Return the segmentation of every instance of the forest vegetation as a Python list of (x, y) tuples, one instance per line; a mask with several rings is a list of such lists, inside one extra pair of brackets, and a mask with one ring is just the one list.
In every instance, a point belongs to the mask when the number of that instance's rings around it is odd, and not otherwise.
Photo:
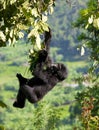
[[(57, 1), (51, 0), (55, 2), (55, 7), (50, 9), (53, 13), (48, 15), (48, 21), (41, 26), (43, 29), (40, 30), (40, 35), (49, 28), (47, 27), (50, 26), (52, 30), (52, 36), (50, 54), (54, 62), (62, 62), (67, 66), (69, 74), (67, 79), (61, 83), (60, 83), (51, 91), (39, 102), (36, 104), (31, 105), (30, 103), (26, 102), (26, 106), (23, 110), (14, 108), (12, 104), (15, 100), (15, 97), (17, 93), (19, 86), (16, 76), (16, 73), (22, 73), (26, 77), (31, 77), (31, 73), (29, 70), (29, 50), (35, 46), (35, 41), (37, 42), (36, 47), (40, 48), (39, 43), (39, 34), (35, 38), (30, 36), (27, 40), (28, 34), (32, 32), (26, 28), (29, 27), (21, 27), (26, 29), (26, 30), (19, 34), (23, 35), (24, 32), (24, 37), (18, 37), (17, 35), (20, 27), (17, 29), (16, 34), (10, 33), (16, 30), (11, 30), (12, 24), (8, 26), (8, 30), (7, 37), (1, 33), (5, 31), (6, 25), (3, 28), (0, 24), (0, 70), (0, 130), (98, 130), (99, 128), (99, 86), (98, 88), (99, 80), (99, 23), (98, 4), (99, 6), (98, 0), (87, 0), (83, 1), (81, 0), (77, 0), (69, 2), (57, 0)], [(4, 0), (0, 0), (0, 22), (2, 17), (1, 11), (2, 13), (1, 5)], [(28, 26), (30, 25), (29, 21), (24, 21)], [(46, 5), (48, 5), (50, 0), (47, 0)], [(12, 5), (16, 0), (12, 0)], [(45, 10), (49, 7), (46, 6)], [(26, 11), (24, 7), (24, 13)], [(26, 16), (28, 17), (29, 13)], [(18, 24), (18, 21), (15, 22)]]

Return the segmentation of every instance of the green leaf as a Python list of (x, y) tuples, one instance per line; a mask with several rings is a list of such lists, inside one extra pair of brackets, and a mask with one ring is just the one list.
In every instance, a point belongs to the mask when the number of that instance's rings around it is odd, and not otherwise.
[(1, 39), (4, 43), (6, 40), (6, 38), (3, 32), (1, 30), (0, 32), (0, 41)]
[(40, 35), (37, 35), (36, 40), (36, 42), (38, 49), (41, 49), (41, 42)]
[(11, 5), (15, 3), (17, 0), (10, 0), (10, 3)]
[(88, 9), (83, 9), (85, 10), (81, 10), (80, 13), (80, 14), (82, 17), (88, 15), (89, 11)]
[(10, 32), (10, 36), (12, 39), (13, 35), (13, 30), (11, 30)]
[(49, 9), (49, 13), (52, 14), (54, 12), (54, 8), (51, 6)]
[(19, 32), (19, 38), (23, 38), (24, 37), (24, 33), (23, 32)]
[(32, 15), (36, 17), (39, 16), (37, 9), (38, 8), (33, 8), (31, 11)]
[(90, 18), (89, 16), (88, 23), (91, 24), (93, 23), (93, 16), (92, 14)]
[(81, 33), (78, 37), (79, 42), (80, 41), (86, 38), (86, 34), (85, 33)]
[(83, 46), (81, 48), (81, 55), (82, 57), (85, 53), (85, 50)]
[(51, 1), (49, 0), (44, 0), (44, 3), (47, 4)]
[(34, 36), (37, 37), (38, 35), (38, 31), (36, 29), (32, 29), (28, 35), (28, 38), (30, 38)]
[(47, 16), (43, 15), (42, 16), (42, 21), (45, 22), (47, 21)]
[(4, 130), (6, 129), (2, 126), (0, 126), (0, 130)]
[(99, 18), (95, 18), (97, 19), (94, 19), (93, 24), (93, 26), (97, 28), (98, 30), (99, 28)]
[(48, 24), (41, 21), (40, 23), (41, 27), (44, 31), (49, 31), (49, 29)]
[(7, 109), (7, 105), (1, 101), (0, 100), (0, 105), (2, 108), (6, 107)]

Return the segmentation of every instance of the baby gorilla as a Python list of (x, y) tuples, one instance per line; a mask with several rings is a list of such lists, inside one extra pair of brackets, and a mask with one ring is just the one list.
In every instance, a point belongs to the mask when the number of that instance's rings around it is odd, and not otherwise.
[[(14, 103), (13, 106), (16, 107), (23, 108), (25, 105), (25, 101), (27, 98), (30, 103), (35, 103), (42, 99), (46, 93), (52, 89), (57, 83), (64, 80), (67, 76), (67, 71), (66, 67), (62, 64), (60, 63), (56, 63), (58, 64), (52, 64), (49, 68), (48, 66), (45, 70), (41, 64), (37, 64), (35, 68), (34, 75), (35, 76), (30, 79), (25, 78), (20, 74), (18, 74), (16, 75), (19, 81), (19, 83), (20, 87), (18, 92), (17, 99)], [(44, 51), (46, 50), (41, 50)]]
[(64, 80), (67, 76), (67, 68), (63, 65), (65, 64), (59, 63), (52, 63), (51, 59), (48, 54), (49, 54), (49, 45), (51, 37), (51, 31), (49, 28), (49, 32), (45, 32), (45, 49), (40, 50), (38, 53), (38, 60), (35, 66), (35, 68), (32, 73), (33, 75), (33, 77), (29, 79), (25, 78), (20, 74), (18, 74), (16, 75), (19, 81), (19, 90), (17, 95), (17, 99), (14, 103), (13, 105), (14, 107), (23, 108), (25, 106), (25, 102), (27, 98), (30, 103), (35, 103), (42, 99), (44, 96), (46, 94), (59, 82)]

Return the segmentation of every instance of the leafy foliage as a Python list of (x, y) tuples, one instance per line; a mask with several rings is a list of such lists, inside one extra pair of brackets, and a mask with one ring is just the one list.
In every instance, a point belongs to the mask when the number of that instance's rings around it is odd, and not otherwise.
[(47, 21), (48, 14), (53, 12), (53, 10), (54, 0), (49, 0), (45, 1), (39, 0), (38, 1), (34, 0), (9, 0), (3, 1), (1, 0), (0, 3), (0, 47), (2, 46), (6, 46), (7, 44), (12, 45), (19, 39), (21, 39), (25, 37), (25, 31), (27, 34), (27, 39), (30, 40), (33, 46), (31, 50), (30, 51), (30, 57), (29, 55), (30, 61), (30, 66), (34, 65), (36, 61), (37, 57), (37, 51), (41, 49), (41, 37), (40, 39), (41, 33), (42, 35), (44, 31), (49, 31)]
[(13, 44), (14, 44), (17, 39), (25, 37), (24, 36), (24, 32), (25, 30), (28, 34), (27, 38), (31, 40), (34, 44), (36, 43), (38, 48), (40, 48), (40, 34), (45, 31), (48, 31), (48, 26), (46, 22), (47, 20), (48, 13), (51, 13), (53, 9), (54, 0), (40, 1), (42, 0), (35, 1), (37, 0), (5, 0), (7, 1), (0, 0), (0, 34), (0, 46), (6, 46), (6, 43)]
[[(87, 88), (81, 92), (78, 93), (76, 97), (77, 99), (77, 100), (82, 108), (82, 112), (81, 116), (80, 121), (82, 121), (82, 123), (83, 129), (90, 130), (88, 129), (92, 130), (95, 129), (99, 129), (99, 109), (98, 105), (99, 99), (98, 92), (99, 94), (99, 70), (98, 72), (99, 66), (99, 27), (98, 23), (99, 15), (98, 11), (99, 9), (99, 2), (98, 0), (94, 1), (95, 0), (89, 0), (88, 4), (86, 9), (82, 9), (80, 12), (79, 18), (75, 24), (76, 27), (80, 27), (84, 30), (79, 37), (79, 40), (82, 41), (83, 41), (81, 52), (82, 50), (81, 54), (84, 54), (84, 48), (88, 48), (90, 53), (90, 59), (92, 63), (92, 64), (89, 69), (89, 73), (81, 78), (80, 79), (79, 81), (80, 85), (84, 82), (87, 84)], [(83, 84), (82, 86), (84, 86)]]
[(83, 127), (87, 129), (98, 129), (99, 127), (99, 108), (97, 104), (99, 101), (99, 99), (98, 94), (99, 90), (98, 86), (93, 86), (95, 87), (89, 88), (85, 91), (78, 94), (77, 98), (79, 102), (80, 104), (81, 102), (82, 109), (81, 118)]
[(87, 48), (89, 49), (90, 53), (90, 58), (93, 62), (92, 69), (90, 70), (93, 70), (99, 67), (98, 64), (99, 66), (99, 14), (98, 12), (99, 8), (99, 4), (98, 0), (94, 1), (95, 0), (89, 0), (89, 2), (87, 4), (87, 8), (81, 10), (79, 16), (79, 17), (76, 23), (75, 22), (75, 27), (80, 27), (84, 29), (85, 31), (81, 33), (81, 35), (77, 38), (81, 41), (83, 41), (82, 49), (81, 50), (81, 54), (84, 54), (84, 49)]
[(0, 130), (4, 130), (6, 129), (2, 126), (0, 126)]
[(96, 83), (92, 86), (87, 88), (81, 92), (80, 91), (77, 95), (77, 100), (79, 101), (80, 105), (82, 105), (82, 101), (84, 101), (84, 99), (90, 98), (88, 99), (94, 98), (95, 99), (93, 103), (94, 107), (92, 111), (92, 115), (96, 115), (99, 116), (99, 106), (97, 105), (99, 101), (99, 94), (98, 96), (99, 89), (98, 84), (99, 82)]
[(35, 109), (34, 114), (35, 119), (34, 120), (34, 125), (35, 129), (42, 130), (52, 130), (53, 129), (54, 130), (55, 129), (57, 124), (60, 119), (60, 110), (56, 108), (51, 105), (48, 105), (43, 102), (38, 104), (37, 109)]
[[(40, 35), (46, 30), (47, 32), (48, 27), (47, 22), (46, 24), (48, 13), (49, 12), (52, 13), (53, 11), (53, 7), (52, 7), (54, 0), (52, 1), (51, 7), (50, 5), (50, 0), (44, 0), (43, 2), (40, 0), (37, 1), (35, 0), (26, 1), (22, 0), (21, 1), (17, 0), (7, 0), (5, 1), (1, 0), (0, 3), (0, 30), (0, 46), (6, 46), (8, 43), (13, 45), (16, 40), (25, 36), (23, 32), (27, 32), (28, 34), (27, 38), (32, 42), (33, 47), (34, 48), (30, 50), (30, 56), (33, 56), (37, 58), (37, 50), (41, 48), (41, 46)], [(30, 116), (32, 115), (28, 113), (32, 110), (28, 109), (27, 108), (27, 113), (25, 110), (22, 117), (20, 116), (23, 112), (24, 111), (17, 112), (17, 110), (12, 110), (14, 111), (13, 113), (11, 109), (4, 113), (5, 123), (9, 128), (9, 130), (11, 129), (11, 123), (13, 123), (12, 128), (19, 129), (30, 129), (30, 126), (32, 126), (34, 121), (35, 129), (40, 127), (40, 125), (45, 128), (45, 126), (50, 129), (54, 129), (57, 124), (57, 118), (59, 121), (60, 115), (60, 110), (58, 115), (58, 108), (57, 110), (52, 106), (48, 106), (48, 105), (44, 103), (45, 104), (39, 104), (39, 105), (34, 111), (33, 109), (33, 113), (35, 116)], [(51, 19), (53, 23), (55, 23), (57, 27), (57, 31), (54, 32), (59, 32), (60, 31), (62, 38), (59, 42), (61, 43), (65, 41), (61, 41), (65, 39), (67, 44), (70, 43), (74, 43), (75, 39), (74, 35), (76, 34), (70, 30), (70, 26), (69, 26), (64, 22), (65, 20), (61, 19), (59, 15), (59, 21), (57, 21), (56, 23), (56, 19), (53, 20)], [(9, 77), (5, 75), (3, 80), (2, 83), (5, 83), (5, 79), (6, 77), (11, 80), (13, 79), (14, 75), (13, 73), (12, 75), (11, 69), (15, 74), (16, 72), (17, 71), (24, 71), (23, 66), (19, 69), (19, 67), (15, 68), (11, 66), (13, 66), (12, 61), (8, 62), (7, 63), (7, 67), (3, 66), (4, 72), (3, 73), (7, 72), (11, 73), (11, 74), (10, 78)], [(92, 19), (94, 21), (93, 16), (89, 15), (87, 19), (85, 24), (84, 28), (89, 29), (90, 26), (93, 26), (97, 31), (98, 27), (98, 24), (93, 24), (94, 22), (91, 23)], [(63, 95), (62, 93), (59, 97), (56, 95), (60, 95), (60, 90), (57, 94), (57, 89), (55, 93), (56, 97), (56, 100), (61, 103), (64, 103), (66, 99), (66, 94), (68, 93), (65, 89)], [(9, 86), (10, 81), (8, 84), (5, 84), (6, 88), (5, 90), (14, 90), (13, 87)], [(8, 91), (6, 91), (7, 95), (5, 93), (5, 100), (6, 98), (7, 97), (12, 98), (12, 97)], [(81, 39), (85, 40), (86, 38), (86, 33), (84, 32), (80, 38)], [(83, 56), (85, 50), (83, 49), (88, 46), (84, 44), (82, 47), (82, 54)], [(20, 59), (16, 58), (15, 59), (15, 63), (19, 62), (22, 57), (23, 53), (20, 57)], [(12, 59), (13, 55), (13, 53), (11, 50), (11, 54), (9, 57), (7, 53), (7, 58), (8, 58)], [(71, 11), (68, 16), (69, 21), (71, 21), (70, 17), (72, 17), (72, 12), (73, 11)], [(73, 73), (71, 69), (71, 75), (73, 76), (77, 75), (73, 69)], [(61, 28), (63, 30), (66, 25), (66, 31), (68, 32), (61, 32)], [(70, 91), (70, 95), (68, 99), (70, 99), (72, 94), (71, 93), (71, 89), (69, 88), (67, 89)], [(58, 26), (57, 22), (62, 23), (63, 22), (63, 26)], [(51, 95), (50, 94), (49, 99), (51, 100), (54, 99), (54, 103), (56, 102), (54, 98), (50, 99), (53, 96)], [(89, 92), (93, 92), (93, 90), (89, 91), (91, 89), (88, 89), (88, 97), (89, 99)], [(5, 56), (2, 55), (2, 60), (3, 58), (5, 62), (6, 61)], [(59, 34), (57, 33), (56, 38), (60, 38)], [(71, 68), (75, 68), (74, 62)], [(63, 8), (59, 9), (58, 7), (57, 10), (62, 11)], [(69, 34), (72, 34), (73, 39), (71, 38)], [(65, 118), (68, 116), (63, 113), (63, 114)], [(34, 119), (36, 116), (37, 122), (35, 122)], [(6, 15), (6, 16), (10, 18), (2, 18)], [(63, 34), (67, 33), (68, 35), (67, 37)], [(48, 124), (50, 123), (52, 122), (52, 123), (52, 127)], [(22, 5), (17, 7), (17, 6), (20, 1), (20, 5)], [(28, 5), (28, 2), (30, 2), (31, 6)], [(24, 64), (22, 61), (19, 65)], [(95, 94), (97, 93), (99, 91), (94, 91)], [(59, 5), (63, 2), (59, 1)], [(96, 106), (91, 111), (95, 110)], [(68, 50), (69, 46), (67, 45), (67, 50)], [(6, 114), (8, 114), (8, 116), (6, 119)], [(47, 121), (42, 119), (44, 117), (44, 119), (47, 119)], [(31, 120), (30, 125), (28, 122)], [(49, 6), (45, 5), (49, 3)], [(10, 14), (6, 12), (10, 11)], [(98, 21), (98, 17), (96, 18), (97, 20), (95, 21)], [(56, 56), (58, 54), (54, 54), (56, 58)], [(79, 101), (81, 101), (85, 98), (83, 98)], [(95, 13), (92, 12), (94, 16)], [(91, 95), (95, 95), (94, 94), (91, 93)], [(56, 112), (54, 116), (54, 114), (55, 110)], [(25, 120), (27, 121), (23, 120), (23, 116)], [(33, 122), (31, 118), (33, 117)], [(43, 14), (41, 16), (40, 12), (41, 13)], [(73, 15), (74, 18), (76, 16), (74, 15)], [(0, 70), (1, 73), (3, 70)], [(98, 101), (97, 98), (95, 101)], [(40, 119), (41, 119), (43, 120), (41, 122)], [(2, 77), (1, 75), (1, 79), (2, 81)], [(66, 17), (67, 18), (63, 17), (66, 19), (68, 18)], [(71, 53), (71, 51), (68, 51), (69, 52)], [(32, 10), (32, 11), (29, 10), (33, 9)], [(92, 46), (91, 43), (90, 46)], [(70, 46), (73, 47), (73, 46), (74, 45)], [(79, 65), (79, 63), (76, 64)], [(17, 126), (17, 128), (14, 127)], [(48, 11), (47, 13), (46, 10)], [(21, 52), (16, 52), (19, 53)], [(60, 59), (62, 58), (61, 56)], [(97, 60), (96, 58), (95, 61)], [(15, 85), (15, 80), (14, 83)], [(44, 109), (45, 111), (42, 110)], [(56, 121), (54, 122), (51, 121)], [(66, 126), (66, 121), (65, 124)], [(67, 130), (67, 125), (66, 128)], [(96, 103), (97, 106), (97, 102)]]
[[(5, 108), (7, 108), (7, 105), (1, 101), (0, 102), (0, 107)], [(5, 130), (4, 126), (2, 125), (0, 125), (0, 130)]]
[(0, 106), (4, 108), (5, 107), (7, 107), (7, 105), (1, 101), (0, 102)]

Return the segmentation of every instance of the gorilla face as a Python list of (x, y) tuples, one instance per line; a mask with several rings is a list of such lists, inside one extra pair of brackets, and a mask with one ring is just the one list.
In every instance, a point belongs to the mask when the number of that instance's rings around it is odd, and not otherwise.
[(49, 70), (52, 74), (52, 75), (56, 76), (59, 81), (63, 81), (67, 76), (68, 72), (67, 73), (67, 69), (64, 64), (60, 63), (54, 63), (56, 64), (52, 64), (49, 69), (48, 72)]

